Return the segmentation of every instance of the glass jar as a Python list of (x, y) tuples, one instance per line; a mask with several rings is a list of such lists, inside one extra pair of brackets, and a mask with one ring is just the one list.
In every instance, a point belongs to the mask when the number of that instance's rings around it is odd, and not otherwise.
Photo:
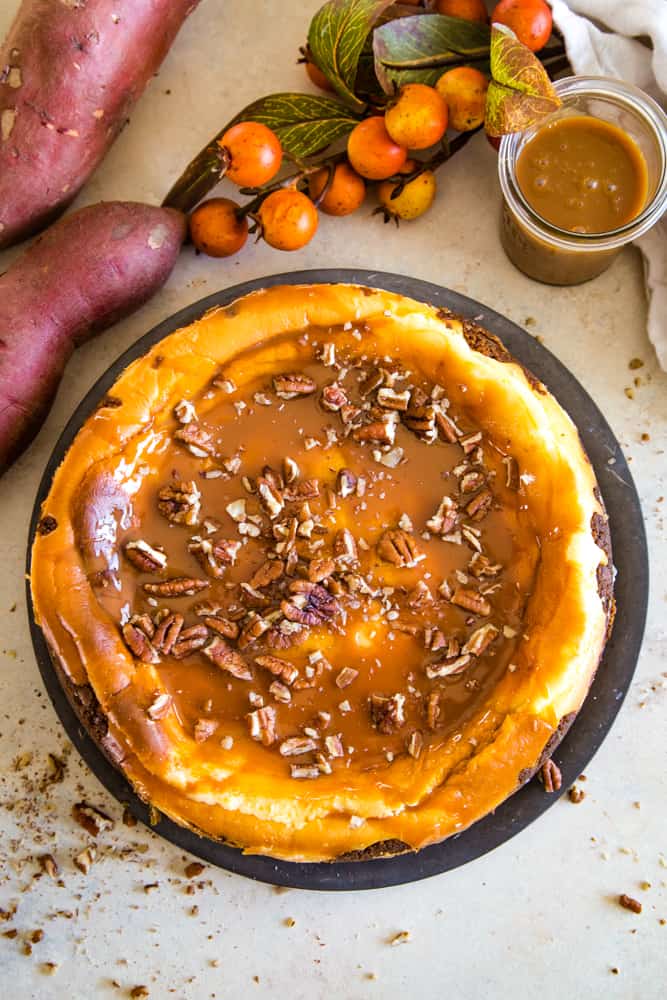
[[(554, 86), (563, 103), (555, 113), (527, 130), (503, 136), (499, 150), (499, 175), (503, 198), (501, 226), (501, 243), (512, 263), (531, 278), (553, 285), (571, 285), (587, 281), (602, 273), (624, 246), (649, 230), (660, 218), (667, 207), (667, 117), (658, 104), (636, 87), (614, 79), (579, 76), (557, 80)], [(515, 169), (518, 158), (525, 145), (543, 125), (568, 115), (589, 115), (612, 123), (627, 133), (638, 145), (646, 161), (648, 185), (645, 207), (638, 216), (613, 231), (599, 234), (580, 234), (561, 229), (545, 220), (531, 208), (518, 186)]]

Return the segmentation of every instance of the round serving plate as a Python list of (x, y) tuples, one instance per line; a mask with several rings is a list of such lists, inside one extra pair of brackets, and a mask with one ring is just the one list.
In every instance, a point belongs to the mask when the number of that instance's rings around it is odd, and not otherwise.
[[(600, 410), (573, 375), (532, 336), (506, 318), (478, 302), (443, 287), (406, 276), (356, 269), (323, 269), (287, 273), (253, 280), (219, 291), (183, 309), (151, 330), (118, 358), (82, 400), (59, 438), (42, 477), (31, 519), (27, 563), (29, 577), (32, 540), (54, 474), (79, 429), (124, 369), (162, 338), (199, 318), (209, 308), (228, 303), (253, 291), (278, 284), (352, 283), (385, 289), (442, 307), (476, 322), (500, 338), (514, 357), (541, 379), (573, 419), (594, 468), (609, 515), (615, 565), (618, 573), (615, 588), (617, 607), (614, 628), (586, 702), (553, 757), (563, 773), (563, 789), (567, 788), (589, 763), (611, 727), (632, 680), (644, 630), (648, 593), (648, 553), (639, 499), (621, 448)], [(378, 888), (421, 880), (470, 862), (510, 839), (554, 805), (558, 796), (546, 794), (538, 781), (532, 780), (490, 814), (459, 835), (415, 853), (359, 862), (297, 863), (242, 853), (239, 849), (200, 836), (163, 817), (151, 828), (170, 842), (215, 866), (259, 880), (281, 886), (322, 890), (350, 890)], [(58, 680), (42, 631), (35, 622), (28, 582), (27, 596), (33, 645), (44, 684), (68, 736), (102, 784), (141, 821), (149, 825), (149, 811), (119, 771), (114, 768), (81, 725)]]

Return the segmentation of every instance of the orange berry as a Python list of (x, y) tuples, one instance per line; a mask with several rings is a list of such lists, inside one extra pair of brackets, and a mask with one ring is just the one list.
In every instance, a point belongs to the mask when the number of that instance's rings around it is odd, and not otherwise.
[[(317, 206), (325, 213), (334, 216), (344, 216), (352, 213), (358, 209), (364, 200), (366, 191), (364, 180), (346, 163), (342, 162), (335, 166), (332, 181), (327, 192)], [(309, 178), (309, 193), (313, 200), (318, 199), (327, 184), (329, 177), (329, 172), (328, 168), (323, 168)]]
[(468, 131), (477, 127), (483, 123), (485, 117), (486, 95), (488, 88), (488, 81), (485, 75), (473, 67), (461, 66), (445, 72), (437, 81), (436, 88), (438, 92), (446, 102), (449, 110), (449, 123), (451, 127), (460, 132)]
[(391, 138), (397, 143), (410, 149), (422, 149), (430, 147), (439, 141), (446, 132), (448, 121), (448, 111), (446, 103), (434, 87), (416, 83), (402, 86), (397, 101), (385, 112), (385, 126)]
[(196, 249), (212, 257), (226, 257), (237, 253), (245, 244), (248, 234), (248, 225), (246, 217), (239, 218), (237, 214), (239, 205), (227, 198), (213, 198), (200, 204), (191, 215), (189, 220), (190, 236)]
[(544, 0), (501, 0), (494, 9), (491, 16), (492, 23), (501, 23), (510, 28), (521, 42), (534, 52), (541, 50), (550, 37), (552, 29), (552, 12)]
[(367, 179), (382, 180), (393, 175), (401, 169), (407, 157), (406, 149), (394, 141), (388, 134), (383, 116), (374, 116), (361, 121), (352, 131), (348, 139), (347, 152), (350, 163), (356, 172)]
[(398, 195), (392, 198), (392, 193), (398, 185), (395, 181), (387, 180), (378, 185), (378, 196), (380, 203), (386, 211), (395, 218), (407, 221), (415, 219), (422, 215), (430, 208), (436, 193), (436, 179), (432, 171), (426, 170), (412, 180), (408, 181)]
[(483, 0), (437, 0), (436, 9), (438, 13), (471, 21), (486, 23), (488, 19), (487, 11)]
[(226, 131), (218, 142), (224, 151), (229, 162), (224, 176), (240, 187), (259, 187), (269, 182), (277, 173), (282, 163), (282, 149), (279, 139), (273, 131), (263, 124), (249, 121), (236, 124)]
[(318, 213), (316, 208), (308, 197), (294, 188), (285, 188), (271, 193), (262, 203), (258, 213), (264, 239), (271, 246), (279, 250), (292, 251), (300, 249), (310, 241), (317, 230), (318, 222)]

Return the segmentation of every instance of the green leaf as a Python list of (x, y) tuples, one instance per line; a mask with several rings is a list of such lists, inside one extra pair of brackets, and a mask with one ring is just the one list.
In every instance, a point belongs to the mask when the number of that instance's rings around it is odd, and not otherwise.
[(360, 120), (344, 104), (332, 97), (292, 93), (279, 93), (262, 98), (250, 104), (225, 125), (198, 155), (192, 161), (168, 193), (164, 205), (188, 212), (219, 182), (222, 168), (221, 151), (218, 142), (230, 126), (242, 121), (257, 121), (272, 129), (280, 139), (284, 151), (299, 159), (313, 155), (349, 133)]
[(311, 22), (308, 35), (308, 45), (314, 62), (323, 71), (338, 93), (351, 107), (360, 112), (364, 110), (365, 105), (354, 92), (359, 60), (367, 38), (374, 25), (386, 9), (391, 6), (393, 0), (329, 0), (315, 15)]
[(493, 24), (491, 38), (491, 67), (492, 79), (487, 92), (485, 124), (486, 131), (493, 137), (524, 130), (558, 109), (561, 104), (544, 67), (538, 58), (505, 26)]
[[(472, 63), (484, 63), (489, 59), (490, 31), (487, 25), (443, 15), (415, 15), (392, 21), (376, 29), (373, 38), (375, 57), (376, 75), (386, 93), (394, 93), (396, 82), (435, 82), (445, 70), (454, 66)], [(426, 77), (404, 76), (408, 71), (431, 70), (433, 75)]]

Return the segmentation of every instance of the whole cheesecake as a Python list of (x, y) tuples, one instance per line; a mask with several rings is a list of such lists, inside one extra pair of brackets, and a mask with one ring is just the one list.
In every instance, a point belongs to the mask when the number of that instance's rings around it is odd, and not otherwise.
[(541, 383), (512, 359), (500, 342), (482, 329), (438, 309), (385, 291), (347, 285), (281, 286), (249, 295), (166, 337), (128, 367), (79, 432), (53, 480), (33, 544), (31, 578), (34, 609), (65, 690), (84, 725), (145, 801), (180, 824), (252, 852), (301, 861), (367, 858), (418, 849), (458, 833), (506, 800), (546, 760), (580, 708), (597, 668), (613, 618), (612, 568), (606, 515), (593, 472), (571, 420)]

